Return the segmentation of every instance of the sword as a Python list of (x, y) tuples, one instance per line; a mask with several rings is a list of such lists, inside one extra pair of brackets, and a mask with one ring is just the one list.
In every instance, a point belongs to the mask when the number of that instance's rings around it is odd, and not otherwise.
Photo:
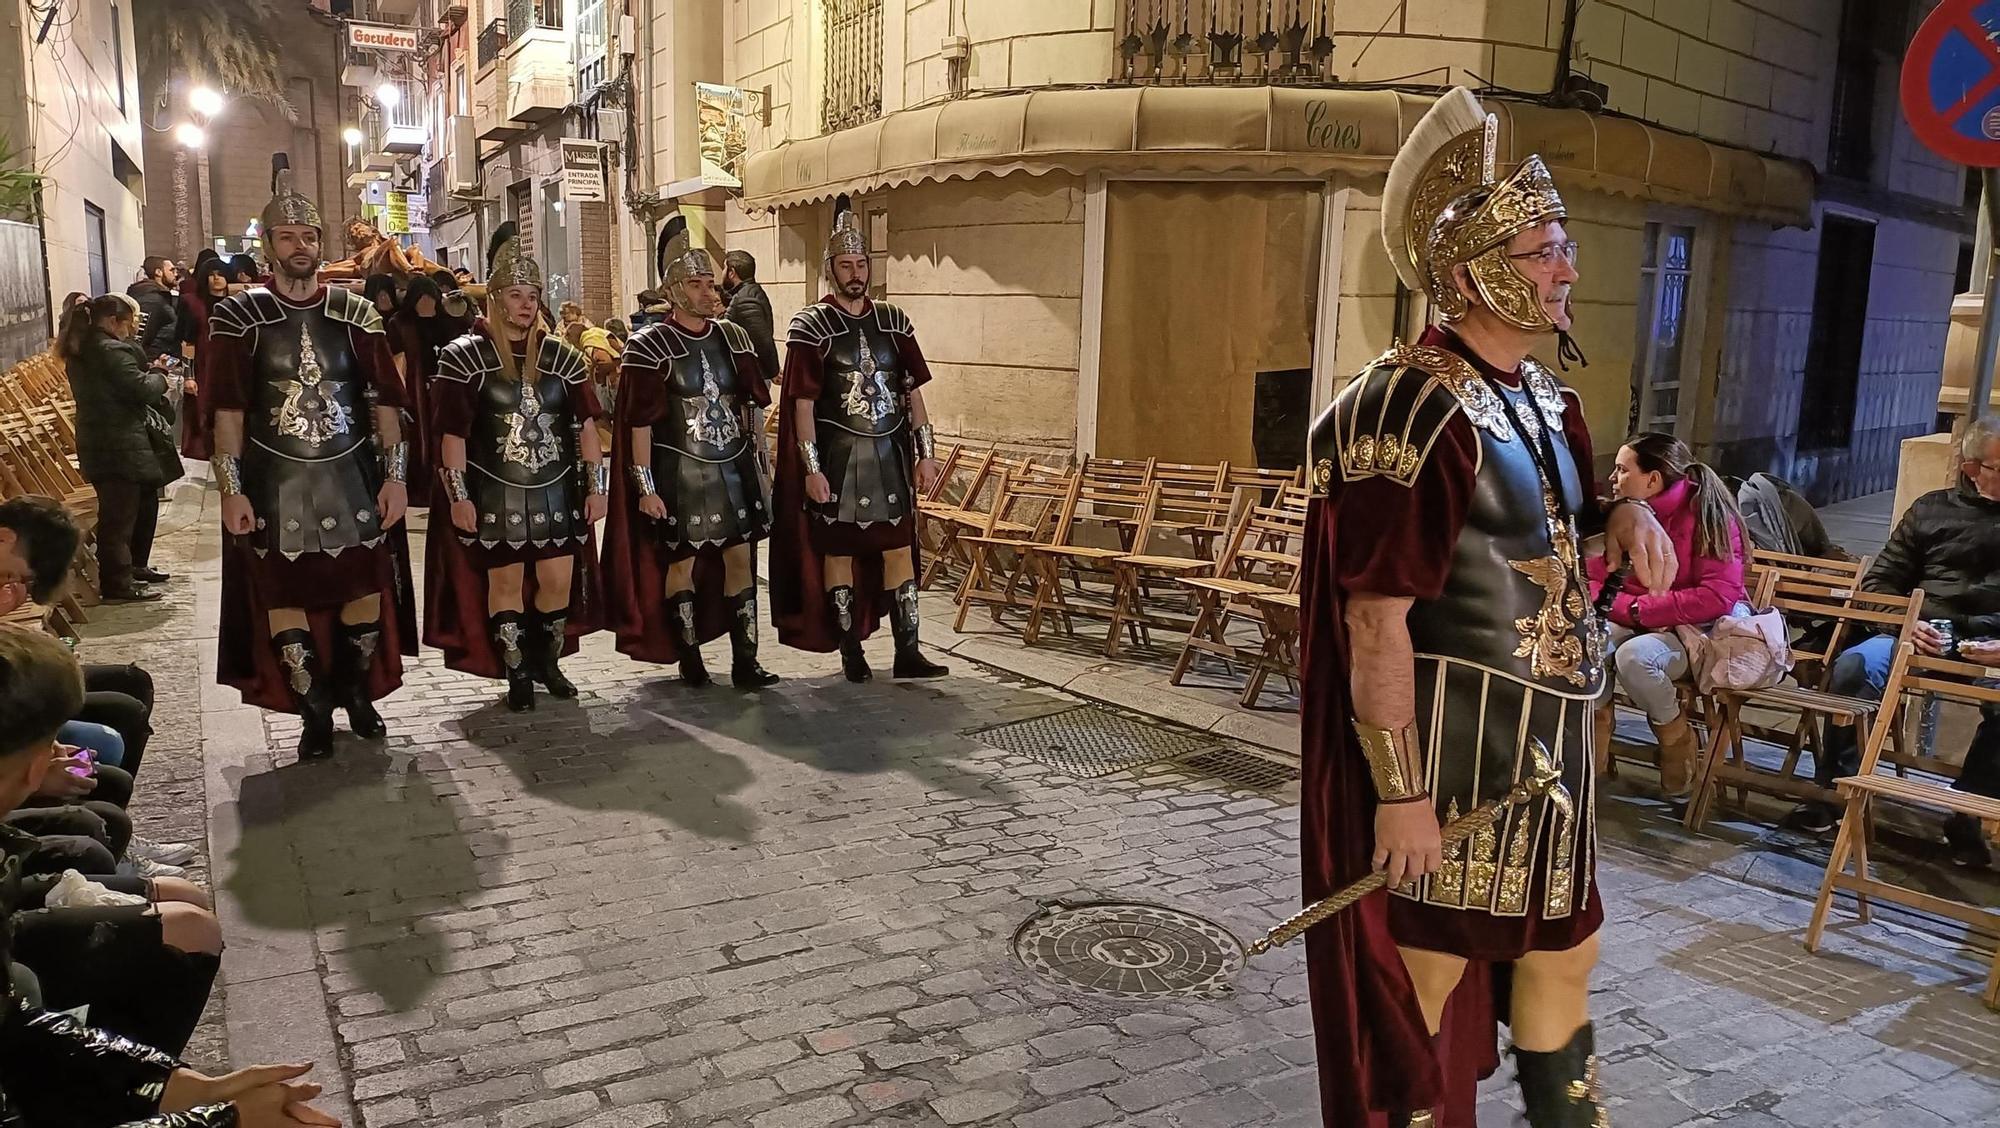
[[(1441, 846), (1447, 849), (1464, 842), (1479, 832), (1490, 828), (1510, 809), (1547, 795), (1560, 781), (1560, 772), (1540, 740), (1532, 736), (1527, 750), (1529, 761), (1525, 778), (1516, 784), (1500, 799), (1480, 807), (1445, 825), (1441, 831)], [(1248, 954), (1255, 956), (1296, 940), (1312, 927), (1348, 909), (1367, 895), (1387, 885), (1386, 872), (1373, 872), (1286, 919), (1248, 947)]]

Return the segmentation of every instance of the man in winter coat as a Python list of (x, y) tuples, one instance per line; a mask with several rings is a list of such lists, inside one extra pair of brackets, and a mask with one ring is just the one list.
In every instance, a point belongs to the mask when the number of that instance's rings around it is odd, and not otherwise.
[(143, 260), (142, 269), (144, 277), (128, 286), (127, 294), (139, 303), (142, 319), (138, 341), (147, 360), (174, 353), (177, 347), (176, 293), (175, 288), (179, 280), (178, 271), (172, 261), (162, 256), (149, 256)]

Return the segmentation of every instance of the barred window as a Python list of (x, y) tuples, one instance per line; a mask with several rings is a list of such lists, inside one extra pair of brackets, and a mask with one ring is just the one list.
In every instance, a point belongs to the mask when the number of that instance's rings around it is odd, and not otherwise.
[(883, 0), (823, 0), (825, 31), (823, 39), (825, 84), (822, 120), (823, 130), (830, 132), (861, 124), (881, 116), (883, 73)]

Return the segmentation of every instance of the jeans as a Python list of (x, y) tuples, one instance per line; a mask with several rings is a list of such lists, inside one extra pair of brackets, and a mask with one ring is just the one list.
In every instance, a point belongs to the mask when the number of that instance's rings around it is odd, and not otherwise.
[(63, 725), (58, 731), (56, 738), (59, 743), (90, 750), (95, 763), (113, 766), (121, 765), (126, 750), (123, 739), (115, 729), (99, 723), (79, 721), (72, 721)]
[[(1836, 694), (1879, 702), (1885, 690), (1897, 640), (1893, 636), (1877, 635), (1845, 650), (1835, 661), (1828, 684), (1829, 691)], [(1815, 781), (1823, 787), (1832, 787), (1834, 779), (1856, 774), (1861, 766), (1857, 726), (1829, 724), (1823, 726), (1822, 753), (1815, 762)]]
[(1689, 671), (1688, 656), (1678, 637), (1671, 630), (1643, 633), (1614, 623), (1609, 628), (1610, 649), (1604, 703), (1608, 704), (1615, 689), (1620, 686), (1655, 726), (1668, 724), (1681, 714), (1681, 704), (1675, 682), (1686, 677)]

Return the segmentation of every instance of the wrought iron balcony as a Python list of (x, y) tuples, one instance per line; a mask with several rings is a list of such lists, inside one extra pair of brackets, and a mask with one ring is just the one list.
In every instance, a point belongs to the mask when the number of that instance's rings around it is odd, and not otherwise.
[(508, 23), (506, 19), (495, 19), (480, 31), (477, 40), (476, 53), (477, 65), (482, 68), (494, 62), (499, 56), (502, 48), (510, 41), (507, 35)]
[(507, 41), (517, 40), (531, 30), (539, 29), (560, 30), (564, 27), (564, 0), (508, 0), (506, 22), (509, 33)]
[(1330, 29), (1334, 0), (1213, 0), (1193, 8), (1176, 0), (1127, 0), (1115, 6), (1117, 17), (1113, 79), (1120, 82), (1267, 85), (1285, 83), (1313, 84), (1336, 81), (1331, 66), (1335, 43)]

